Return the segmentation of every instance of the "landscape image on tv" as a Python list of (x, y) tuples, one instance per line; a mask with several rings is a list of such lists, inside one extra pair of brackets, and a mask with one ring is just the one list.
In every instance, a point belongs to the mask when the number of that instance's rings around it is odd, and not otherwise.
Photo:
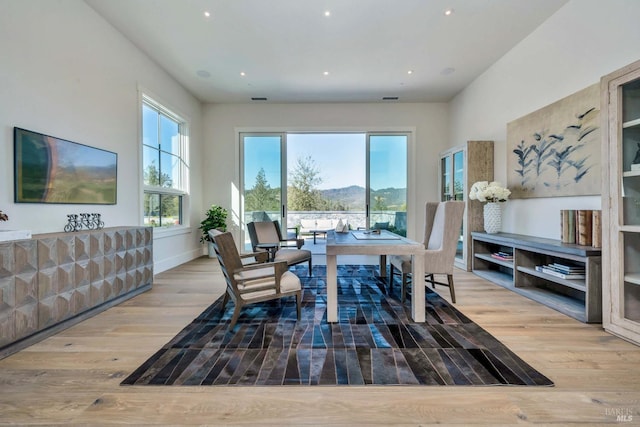
[(14, 138), (15, 202), (30, 203), (91, 204), (115, 204), (117, 195), (117, 154), (112, 152), (14, 127)]

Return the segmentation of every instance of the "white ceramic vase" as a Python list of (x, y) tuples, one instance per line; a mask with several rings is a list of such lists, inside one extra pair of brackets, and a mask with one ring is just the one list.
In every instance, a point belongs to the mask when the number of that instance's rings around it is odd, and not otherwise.
[(496, 202), (491, 202), (484, 205), (484, 228), (486, 232), (491, 234), (498, 233), (501, 228), (501, 208), (500, 203)]

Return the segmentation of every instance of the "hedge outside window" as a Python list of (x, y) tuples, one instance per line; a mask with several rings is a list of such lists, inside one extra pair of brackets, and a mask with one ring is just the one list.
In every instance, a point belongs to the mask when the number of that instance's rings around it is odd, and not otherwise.
[(188, 166), (186, 155), (186, 123), (176, 115), (147, 97), (143, 97), (142, 110), (143, 177), (144, 185), (144, 225), (165, 228), (183, 224), (184, 213), (183, 209), (184, 199), (187, 194), (186, 181)]

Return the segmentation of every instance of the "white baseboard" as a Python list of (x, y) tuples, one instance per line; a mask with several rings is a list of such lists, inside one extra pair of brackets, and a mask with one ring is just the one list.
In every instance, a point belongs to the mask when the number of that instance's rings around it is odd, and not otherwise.
[(165, 271), (200, 257), (206, 253), (201, 249), (194, 249), (194, 250), (187, 252), (161, 260), (154, 261), (154, 275)]

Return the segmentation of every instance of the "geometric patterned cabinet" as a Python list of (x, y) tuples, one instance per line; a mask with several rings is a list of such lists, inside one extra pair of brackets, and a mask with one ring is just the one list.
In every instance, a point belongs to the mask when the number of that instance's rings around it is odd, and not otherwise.
[(98, 230), (34, 235), (32, 239), (19, 240), (0, 243), (0, 358), (4, 357), (151, 288), (153, 277), (153, 227), (114, 227)]

